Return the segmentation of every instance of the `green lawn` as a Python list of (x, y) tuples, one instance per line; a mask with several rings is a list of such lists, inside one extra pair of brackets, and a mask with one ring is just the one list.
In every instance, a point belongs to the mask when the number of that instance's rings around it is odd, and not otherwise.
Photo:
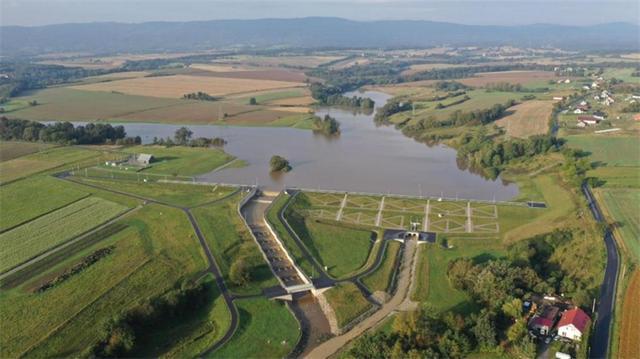
[(295, 318), (282, 302), (270, 300), (263, 298), (237, 300), (236, 302), (240, 315), (240, 324), (235, 334), (229, 342), (210, 356), (214, 358), (284, 358), (293, 350), (299, 339), (300, 333), (299, 326)]
[(640, 166), (640, 138), (628, 136), (609, 136), (587, 135), (573, 135), (566, 137), (568, 145), (571, 147), (581, 149), (590, 153), (590, 160), (594, 162), (611, 166)]
[(189, 176), (197, 175), (209, 172), (222, 165), (234, 159), (234, 157), (226, 153), (222, 149), (198, 148), (178, 146), (171, 147), (155, 146), (136, 146), (127, 148), (124, 151), (128, 153), (141, 153), (152, 154), (155, 159), (150, 168), (144, 169), (142, 173), (164, 174), (168, 175)]
[(10, 228), (78, 200), (89, 195), (83, 189), (58, 179), (43, 176), (30, 178), (6, 185), (0, 187), (0, 209), (2, 213), (0, 217), (0, 232)]
[(418, 260), (416, 268), (416, 281), (414, 285), (414, 290), (411, 294), (411, 299), (414, 301), (425, 301), (428, 299), (429, 291), (429, 258), (428, 260), (429, 252), (434, 246), (442, 247), (439, 245), (422, 245), (418, 247)]
[(0, 141), (0, 162), (9, 160), (30, 154), (45, 150), (54, 146), (55, 145), (38, 142), (28, 142), (6, 141)]
[(85, 160), (91, 160), (100, 158), (102, 152), (73, 147), (59, 147), (6, 161), (0, 162), (0, 182), (5, 183), (43, 171)]
[[(227, 284), (233, 292), (244, 294), (261, 294), (261, 289), (277, 285), (278, 283), (261, 254), (259, 248), (241, 219), (237, 211), (238, 203), (246, 193), (239, 193), (223, 201), (194, 209), (193, 213), (206, 239)], [(239, 258), (243, 259), (250, 268), (250, 281), (244, 286), (235, 285), (229, 278), (229, 271), (232, 264)]]
[(598, 191), (604, 200), (605, 209), (609, 212), (611, 218), (616, 224), (615, 226), (618, 233), (620, 233), (625, 245), (627, 252), (634, 256), (636, 261), (640, 261), (640, 189), (603, 189)]
[(89, 197), (73, 203), (6, 232), (0, 234), (0, 241), (2, 248), (0, 255), (0, 272), (5, 271), (27, 260), (92, 229), (124, 212), (127, 207), (96, 197)]
[[(430, 246), (422, 251), (427, 253), (426, 259), (428, 262), (428, 279), (426, 284), (421, 284), (426, 290), (426, 301), (433, 305), (438, 310), (443, 311), (447, 311), (451, 310), (457, 313), (467, 314), (477, 309), (467, 294), (452, 287), (447, 278), (447, 271), (449, 262), (457, 258), (470, 258), (480, 261), (501, 257), (505, 253), (500, 241), (493, 239), (467, 238), (461, 237), (456, 238), (449, 236), (449, 244), (454, 247), (450, 249), (446, 249), (440, 246)], [(425, 276), (419, 276), (419, 280), (424, 281)], [(425, 293), (421, 291), (420, 298), (425, 297)]]
[(287, 220), (312, 254), (321, 265), (327, 268), (327, 272), (334, 278), (342, 278), (353, 274), (365, 265), (372, 247), (373, 232), (367, 230), (355, 229), (339, 225), (321, 223), (311, 219), (304, 218), (292, 208), (286, 215)]
[(148, 182), (148, 183), (123, 180), (100, 179), (91, 177), (85, 178), (81, 175), (74, 178), (78, 181), (140, 196), (179, 206), (192, 207), (223, 198), (236, 190), (230, 187), (182, 184), (160, 183)]
[[(0, 320), (3, 324), (3, 329), (0, 333), (0, 357), (32, 356), (37, 357), (55, 357), (78, 356), (82, 353), (87, 353), (88, 348), (102, 336), (102, 328), (109, 319), (147, 298), (156, 297), (176, 285), (177, 281), (198, 276), (207, 268), (204, 256), (190, 224), (182, 211), (168, 207), (150, 204), (122, 220), (129, 228), (86, 250), (91, 251), (110, 244), (116, 245), (115, 252), (57, 286), (43, 293), (37, 294), (30, 291), (34, 284), (29, 284), (10, 290), (0, 292)], [(66, 263), (65, 268), (74, 263)], [(42, 279), (34, 279), (35, 284)]]
[(338, 325), (341, 328), (353, 321), (372, 307), (372, 305), (362, 294), (355, 284), (347, 282), (337, 284), (337, 285), (324, 293), (327, 300), (335, 312)]
[(395, 264), (398, 257), (401, 246), (401, 243), (396, 241), (388, 241), (386, 245), (385, 251), (383, 255), (383, 261), (379, 268), (369, 275), (362, 279), (363, 284), (372, 292), (379, 291), (389, 291), (395, 268)]

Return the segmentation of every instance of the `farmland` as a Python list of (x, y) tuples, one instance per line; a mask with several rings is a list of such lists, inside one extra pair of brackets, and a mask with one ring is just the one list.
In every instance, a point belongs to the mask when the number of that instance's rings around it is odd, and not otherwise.
[(619, 344), (618, 355), (622, 358), (630, 358), (637, 357), (640, 353), (640, 343), (637, 339), (640, 332), (640, 311), (637, 310), (640, 305), (640, 270), (636, 270), (632, 273), (624, 299), (621, 314), (623, 319), (619, 334)]
[(71, 88), (88, 91), (117, 92), (134, 95), (148, 96), (166, 98), (180, 98), (185, 94), (200, 91), (205, 92), (213, 96), (222, 96), (264, 90), (286, 88), (300, 87), (304, 84), (298, 82), (276, 81), (270, 80), (227, 78), (222, 79), (213, 77), (201, 76), (176, 75), (174, 76), (162, 76), (130, 79), (74, 86)]
[(640, 166), (640, 140), (638, 137), (622, 136), (609, 136), (587, 135), (566, 136), (569, 146), (581, 149), (590, 153), (590, 161), (598, 162), (602, 165), (613, 166)]
[(48, 149), (53, 146), (47, 144), (27, 142), (0, 142), (0, 162), (10, 160), (27, 155)]
[(93, 197), (81, 200), (43, 216), (9, 231), (0, 234), (0, 240), (3, 244), (3, 250), (0, 256), (0, 271), (4, 272), (12, 267), (89, 230), (111, 219), (124, 211), (127, 207), (98, 198)]
[(478, 87), (486, 86), (488, 84), (505, 82), (515, 84), (527, 85), (533, 83), (542, 81), (545, 82), (553, 79), (557, 79), (553, 72), (541, 71), (508, 71), (504, 72), (494, 72), (480, 73), (473, 77), (463, 79), (459, 81), (469, 86)]
[(512, 137), (525, 138), (529, 136), (548, 133), (549, 127), (549, 121), (551, 116), (552, 102), (548, 101), (541, 101), (536, 100), (523, 102), (507, 110), (513, 113), (495, 122), (497, 125), (506, 129), (506, 134)]
[(640, 262), (640, 218), (638, 214), (640, 213), (640, 189), (632, 189), (617, 188), (613, 189), (607, 189), (597, 190), (604, 202), (605, 209), (608, 215), (614, 222), (614, 227), (625, 247), (625, 252), (631, 255), (634, 261)]

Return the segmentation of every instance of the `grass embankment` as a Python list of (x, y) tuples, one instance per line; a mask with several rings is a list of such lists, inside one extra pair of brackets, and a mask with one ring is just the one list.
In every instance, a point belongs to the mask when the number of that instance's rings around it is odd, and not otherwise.
[(280, 239), (297, 266), (311, 279), (315, 273), (312, 263), (307, 260), (302, 251), (295, 241), (291, 236), (282, 222), (279, 217), (279, 214), (289, 200), (290, 196), (289, 195), (281, 194), (273, 202), (266, 215), (268, 221)]
[(346, 227), (338, 224), (322, 223), (304, 216), (300, 214), (300, 209), (305, 205), (297, 198), (285, 213), (285, 217), (296, 233), (302, 240), (310, 252), (321, 265), (327, 268), (327, 272), (334, 278), (341, 278), (352, 275), (365, 265), (373, 244), (372, 239), (374, 235), (371, 231)]
[(286, 357), (296, 345), (300, 335), (299, 326), (295, 318), (282, 302), (269, 300), (264, 298), (239, 300), (235, 302), (238, 307), (240, 318), (240, 324), (235, 334), (230, 341), (217, 351), (212, 353), (211, 357), (218, 358), (279, 358)]
[[(239, 193), (220, 202), (194, 209), (193, 213), (202, 230), (211, 251), (231, 291), (243, 294), (261, 294), (261, 289), (278, 285), (277, 279), (273, 275), (261, 254), (257, 245), (237, 212), (238, 203), (245, 194)], [(231, 265), (238, 260), (243, 260), (249, 269), (250, 279), (246, 284), (240, 286), (229, 279)]]
[(348, 282), (340, 283), (331, 289), (324, 293), (325, 297), (335, 312), (338, 325), (341, 328), (353, 321), (368, 310), (373, 306), (362, 294), (355, 284)]
[(383, 261), (380, 266), (372, 273), (362, 279), (362, 283), (372, 292), (381, 291), (389, 292), (391, 288), (390, 288), (395, 269), (395, 265), (398, 257), (401, 246), (401, 243), (396, 241), (386, 242), (384, 250)]
[(141, 173), (161, 174), (180, 176), (190, 176), (197, 175), (209, 172), (222, 165), (234, 159), (234, 157), (226, 153), (221, 149), (175, 146), (171, 147), (157, 146), (137, 146), (124, 149), (125, 153), (142, 153), (151, 154), (155, 157), (149, 168), (142, 170)]
[[(0, 356), (6, 357), (29, 356), (67, 356), (86, 352), (102, 335), (102, 329), (110, 318), (146, 299), (158, 296), (184, 279), (193, 278), (206, 269), (206, 261), (190, 224), (181, 210), (150, 204), (121, 220), (128, 228), (86, 249), (85, 253), (110, 244), (116, 245), (113, 253), (83, 271), (51, 289), (41, 293), (31, 292), (44, 277), (38, 277), (22, 286), (0, 293), (0, 319), (4, 324), (0, 339), (3, 345), (0, 349)], [(59, 272), (75, 264), (72, 258), (62, 262), (43, 275)], [(188, 336), (189, 330), (166, 340), (174, 340)]]
[(0, 242), (4, 248), (0, 253), (0, 272), (3, 272), (21, 263), (94, 228), (124, 212), (127, 208), (119, 204), (95, 197), (91, 197), (80, 200), (6, 232), (0, 234)]

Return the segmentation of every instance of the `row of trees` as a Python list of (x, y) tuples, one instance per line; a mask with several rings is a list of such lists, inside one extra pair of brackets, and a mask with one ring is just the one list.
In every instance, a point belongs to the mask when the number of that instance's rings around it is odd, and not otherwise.
[(317, 82), (313, 82), (309, 87), (313, 98), (317, 100), (319, 104), (361, 108), (362, 109), (373, 109), (375, 102), (369, 98), (356, 96), (348, 97), (341, 94), (349, 89), (341, 86), (327, 86)]
[(185, 99), (191, 100), (208, 101), (216, 101), (220, 99), (219, 97), (212, 96), (204, 92), (199, 91), (197, 92), (190, 93), (183, 95), (184, 100)]
[(0, 139), (5, 140), (13, 140), (51, 142), (65, 144), (115, 144), (126, 143), (137, 144), (141, 143), (141, 138), (138, 136), (134, 138), (127, 138), (126, 133), (123, 126), (115, 126), (100, 123), (96, 124), (92, 123), (75, 126), (69, 122), (58, 122), (46, 125), (39, 122), (2, 117), (0, 120)]
[(520, 84), (515, 83), (503, 82), (496, 83), (489, 83), (483, 87), (488, 91), (511, 92), (548, 92), (549, 89), (545, 87), (541, 88), (526, 88)]
[(166, 146), (174, 146), (205, 147), (222, 147), (227, 144), (227, 141), (220, 137), (208, 138), (204, 137), (192, 138), (193, 132), (189, 129), (185, 127), (181, 127), (174, 132), (174, 137), (161, 138), (155, 137), (153, 139), (152, 144)]
[(412, 108), (412, 103), (408, 101), (403, 101), (399, 99), (390, 99), (385, 105), (378, 109), (374, 118), (375, 123), (380, 124), (386, 123), (389, 117), (397, 113), (407, 111)]

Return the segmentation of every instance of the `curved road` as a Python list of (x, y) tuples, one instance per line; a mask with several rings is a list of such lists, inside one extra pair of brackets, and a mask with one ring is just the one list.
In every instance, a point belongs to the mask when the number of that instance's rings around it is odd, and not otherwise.
[[(182, 210), (187, 216), (193, 228), (206, 255), (209, 266), (208, 265), (207, 272), (211, 273), (214, 277), (231, 315), (231, 319), (229, 328), (223, 337), (202, 353), (201, 356), (208, 355), (226, 343), (235, 333), (239, 325), (239, 314), (237, 308), (233, 302), (235, 298), (228, 290), (219, 269), (197, 222), (193, 216), (189, 207), (184, 207), (157, 200), (152, 199), (141, 196), (96, 185), (73, 180), (67, 177), (67, 173), (63, 173), (55, 176), (55, 177), (81, 185), (134, 198), (145, 201), (149, 203), (155, 203)], [(225, 199), (238, 193), (234, 190), (231, 194), (215, 200), (200, 205), (211, 204)]]
[[(600, 291), (597, 308), (597, 317), (595, 322), (593, 335), (591, 337), (591, 350), (589, 354), (589, 358), (606, 358), (608, 354), (611, 330), (612, 319), (614, 310), (619, 263), (619, 256), (614, 237), (610, 230), (607, 228), (604, 238), (605, 244), (607, 251), (607, 260), (604, 278)], [(597, 222), (604, 222), (604, 217), (601, 212), (589, 187), (583, 183), (582, 190), (587, 200), (592, 213)]]

